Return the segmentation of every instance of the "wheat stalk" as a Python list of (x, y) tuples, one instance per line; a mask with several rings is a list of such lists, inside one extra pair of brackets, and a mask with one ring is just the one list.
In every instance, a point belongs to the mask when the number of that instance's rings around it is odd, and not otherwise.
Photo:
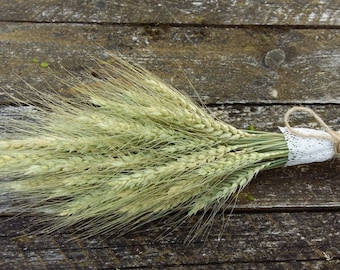
[(4, 135), (0, 142), (0, 178), (7, 180), (0, 183), (1, 192), (7, 195), (15, 195), (17, 199), (14, 209), (46, 214), (52, 223), (48, 230), (53, 231), (77, 224), (78, 229), (86, 229), (85, 237), (100, 233), (122, 233), (170, 213), (181, 213), (182, 219), (212, 209), (219, 210), (236, 193), (243, 189), (256, 174), (263, 170), (284, 166), (287, 161), (288, 148), (283, 134), (262, 132), (246, 132), (214, 119), (204, 110), (193, 103), (190, 99), (139, 66), (133, 65), (115, 57), (113, 63), (99, 63), (101, 72), (99, 78), (92, 78), (93, 83), (72, 86), (73, 98), (67, 98), (54, 94), (39, 93), (40, 98), (34, 99), (33, 112), (29, 115), (30, 121), (1, 119), (12, 132)]

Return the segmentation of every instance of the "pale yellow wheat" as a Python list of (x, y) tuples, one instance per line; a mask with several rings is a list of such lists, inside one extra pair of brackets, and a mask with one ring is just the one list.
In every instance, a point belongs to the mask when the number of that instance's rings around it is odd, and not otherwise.
[[(283, 135), (263, 132), (246, 132), (214, 119), (204, 110), (195, 104), (187, 97), (140, 67), (129, 64), (113, 56), (112, 64), (104, 63), (98, 64), (99, 78), (92, 78), (93, 83), (72, 86), (72, 97), (67, 98), (54, 94), (40, 93), (31, 105), (34, 109), (29, 116), (29, 121), (1, 118), (1, 126), (8, 128), (12, 131), (4, 134), (0, 142), (0, 178), (7, 180), (0, 183), (1, 193), (15, 195), (17, 199), (13, 209), (44, 213), (52, 223), (45, 231), (50, 232), (74, 225), (85, 231), (84, 238), (99, 233), (122, 233), (146, 223), (173, 213), (178, 213), (171, 221), (180, 221), (195, 214), (208, 215), (207, 222), (236, 194), (260, 171), (282, 166), (287, 162), (288, 149)], [(27, 103), (20, 99), (14, 101)]]

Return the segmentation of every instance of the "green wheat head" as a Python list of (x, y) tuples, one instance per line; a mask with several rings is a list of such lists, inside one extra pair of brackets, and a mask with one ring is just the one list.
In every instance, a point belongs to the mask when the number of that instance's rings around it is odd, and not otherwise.
[(4, 134), (0, 141), (0, 191), (17, 199), (14, 209), (46, 214), (51, 223), (48, 231), (54, 231), (74, 225), (86, 231), (86, 236), (103, 233), (123, 233), (141, 225), (172, 213), (181, 213), (178, 219), (184, 219), (198, 213), (203, 216), (210, 208), (217, 212), (235, 194), (242, 190), (259, 171), (284, 166), (289, 153), (283, 134), (259, 132), (246, 132), (214, 119), (204, 110), (193, 103), (190, 99), (142, 68), (114, 57), (113, 63), (99, 63), (100, 76), (92, 79), (92, 83), (72, 87), (73, 96), (68, 98), (53, 94), (40, 93), (34, 102), (33, 111), (26, 120), (1, 119), (2, 129), (9, 128), (11, 133)]

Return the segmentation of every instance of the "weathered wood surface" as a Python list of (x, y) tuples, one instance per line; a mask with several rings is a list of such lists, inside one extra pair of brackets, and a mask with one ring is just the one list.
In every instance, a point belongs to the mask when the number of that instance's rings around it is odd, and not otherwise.
[(84, 1), (80, 0), (64, 1), (53, 0), (43, 1), (39, 0), (27, 1), (12, 1), (0, 0), (1, 10), (0, 21), (31, 22), (54, 22), (101, 23), (134, 24), (192, 24), (215, 25), (297, 25), (305, 26), (340, 25), (340, 15), (339, 4), (338, 0), (318, 1), (303, 0), (297, 1), (290, 0), (272, 1), (265, 0), (253, 1), (238, 0), (228, 1), (212, 0), (208, 1), (200, 0), (190, 0), (184, 1), (180, 0), (168, 1), (150, 0), (146, 1), (142, 0), (109, 1), (101, 0)]
[[(102, 48), (92, 45), (95, 43), (108, 49), (119, 52), (130, 57), (176, 87), (189, 93), (193, 94), (189, 79), (202, 99), (208, 104), (261, 103), (325, 103), (340, 104), (339, 77), (340, 49), (340, 30), (314, 30), (293, 29), (283, 30), (263, 28), (237, 29), (191, 27), (187, 28), (143, 26), (120, 26), (69, 24), (24, 24), (0, 23), (2, 50), (2, 61), (0, 80), (1, 85), (9, 91), (11, 87), (23, 86), (22, 78), (39, 89), (46, 88), (41, 78), (47, 71), (39, 68), (39, 64), (31, 62), (35, 59), (48, 62), (56, 74), (60, 71), (60, 64), (72, 72), (79, 74), (89, 62), (83, 59), (90, 55), (106, 59)], [(56, 85), (55, 79), (51, 84)]]
[(134, 232), (124, 237), (107, 238), (101, 237), (85, 240), (79, 240), (76, 235), (71, 232), (51, 237), (21, 237), (18, 232), (28, 227), (32, 219), (14, 219), (10, 222), (3, 223), (0, 229), (0, 265), (1, 269), (142, 269), (146, 268), (155, 269), (292, 269), (338, 269), (339, 263), (340, 227), (339, 222), (340, 212), (276, 212), (272, 213), (238, 213), (231, 215), (221, 234), (220, 227), (215, 225), (211, 229), (209, 236), (205, 241), (196, 241), (187, 245), (183, 245), (183, 240), (194, 224), (195, 220), (186, 223), (171, 232), (163, 238), (153, 240), (162, 232), (158, 227), (150, 226), (144, 226), (144, 232)]
[[(340, 79), (340, 5), (338, 1), (257, 1), (251, 4), (247, 1), (105, 1), (101, 0), (85, 1), (0, 1), (0, 91), (1, 115), (15, 115), (15, 108), (8, 107), (2, 91), (12, 93), (19, 90), (30, 98), (23, 79), (41, 91), (48, 91), (44, 78), (57, 90), (61, 85), (56, 78), (51, 77), (51, 71), (66, 80), (70, 79), (61, 65), (79, 78), (89, 63), (88, 54), (105, 60), (107, 56), (103, 48), (121, 53), (138, 62), (173, 85), (195, 97), (188, 79), (213, 114), (237, 127), (246, 129), (251, 125), (260, 130), (275, 130), (282, 122), (282, 115), (293, 104), (309, 105), (318, 112), (329, 125), (339, 131)], [(82, 241), (73, 230), (50, 237), (22, 237), (22, 231), (30, 232), (33, 217), (9, 218), (9, 200), (0, 199), (0, 269), (139, 269), (143, 268), (174, 269), (340, 269), (340, 171), (339, 161), (288, 168), (261, 173), (239, 196), (232, 216), (227, 214), (234, 205), (226, 206), (225, 222), (217, 217), (206, 241), (198, 239), (185, 246), (183, 241), (199, 216), (183, 224), (163, 237), (156, 238), (168, 228), (166, 220), (161, 224), (152, 223), (139, 232), (133, 232), (123, 237), (101, 236)], [(316, 123), (300, 114), (294, 123), (315, 127)], [(41, 61), (50, 63), (48, 69), (38, 66)]]

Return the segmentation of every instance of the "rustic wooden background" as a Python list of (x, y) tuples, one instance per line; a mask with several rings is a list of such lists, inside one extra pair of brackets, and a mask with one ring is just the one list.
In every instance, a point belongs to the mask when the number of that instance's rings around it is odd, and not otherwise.
[[(340, 130), (339, 106), (340, 102), (340, 4), (338, 0), (320, 1), (300, 0), (260, 1), (230, 0), (177, 0), (173, 1), (151, 0), (82, 0), (60, 1), (53, 0), (11, 1), (0, 0), (0, 113), (15, 114), (10, 108), (3, 92), (28, 91), (25, 81), (41, 91), (48, 91), (46, 80), (56, 89), (61, 85), (53, 74), (68, 79), (67, 69), (71, 74), (81, 77), (91, 55), (105, 60), (108, 49), (126, 56), (141, 64), (168, 82), (195, 98), (197, 93), (213, 114), (240, 128), (252, 126), (259, 130), (277, 130), (277, 126), (282, 124), (282, 116), (287, 109), (296, 104), (311, 106), (333, 129)], [(0, 269), (265, 269), (340, 269), (340, 162), (336, 160), (325, 163), (281, 169), (260, 174), (240, 195), (232, 215), (224, 214), (229, 221), (223, 225), (222, 219), (217, 219), (208, 237), (185, 245), (183, 240), (196, 220), (188, 221), (162, 238), (156, 237), (167, 228), (153, 223), (143, 229), (121, 237), (100, 236), (85, 240), (79, 239), (73, 230), (49, 237), (24, 236), (23, 232), (29, 232), (34, 217), (15, 217), (7, 211), (8, 201), (0, 197)], [(315, 127), (313, 120), (299, 115), (296, 122)], [(40, 63), (47, 63), (49, 67), (42, 67)]]

